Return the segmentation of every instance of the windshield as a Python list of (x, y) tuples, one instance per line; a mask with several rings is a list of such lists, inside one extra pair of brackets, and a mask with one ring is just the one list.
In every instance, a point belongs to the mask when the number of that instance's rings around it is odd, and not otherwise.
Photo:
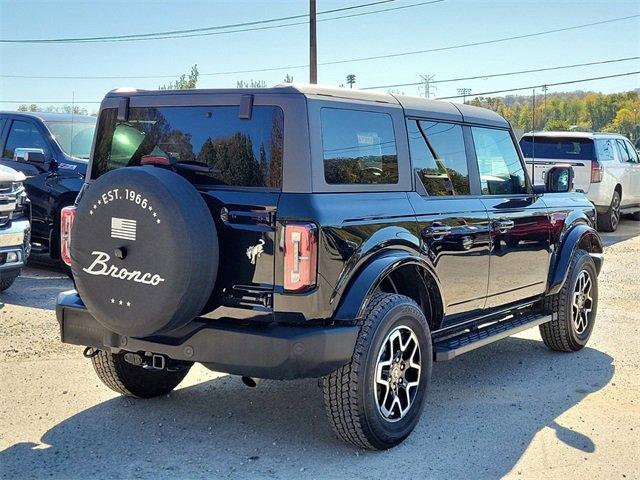
[(527, 136), (520, 139), (520, 145), (524, 157), (529, 158), (554, 159), (563, 160), (591, 160), (595, 159), (595, 154), (593, 140), (586, 138), (556, 137), (535, 137)]
[(96, 126), (95, 122), (87, 122), (83, 120), (82, 122), (61, 121), (49, 122), (45, 122), (48, 128), (55, 138), (56, 141), (65, 154), (70, 156), (83, 159), (88, 159), (90, 155), (94, 131)]
[(131, 108), (127, 122), (117, 122), (117, 109), (106, 109), (101, 113), (91, 174), (94, 179), (112, 169), (139, 165), (148, 157), (161, 157), (170, 161), (205, 167), (204, 171), (189, 179), (196, 183), (233, 187), (250, 187), (279, 189), (280, 185), (283, 144), (283, 110), (274, 106), (253, 106), (251, 119), (242, 119), (239, 114), (239, 106), (177, 106), (173, 107), (149, 107)]

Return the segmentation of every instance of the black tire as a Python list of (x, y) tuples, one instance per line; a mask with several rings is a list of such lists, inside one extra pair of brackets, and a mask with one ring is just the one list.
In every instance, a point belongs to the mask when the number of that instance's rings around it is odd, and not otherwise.
[(620, 206), (621, 198), (619, 193), (616, 189), (613, 194), (611, 203), (607, 211), (603, 214), (597, 216), (597, 224), (598, 230), (608, 232), (614, 232), (618, 226), (620, 218)]
[(2, 292), (6, 290), (12, 286), (16, 279), (20, 274), (19, 270), (17, 273), (6, 276), (3, 276), (0, 280), (0, 292)]
[[(596, 320), (598, 297), (598, 289), (597, 272), (594, 261), (586, 251), (577, 249), (571, 262), (566, 282), (559, 293), (545, 298), (545, 309), (552, 314), (552, 321), (539, 326), (540, 333), (546, 346), (552, 350), (563, 352), (574, 352), (583, 348), (587, 343), (590, 337)], [(574, 309), (574, 294), (579, 278), (585, 271), (591, 282), (591, 302), (584, 302), (585, 307), (589, 307), (591, 311), (587, 317), (586, 325), (577, 326), (573, 319)]]
[(101, 350), (91, 358), (93, 366), (98, 377), (109, 388), (122, 395), (140, 398), (150, 398), (168, 394), (182, 381), (189, 371), (191, 364), (183, 363), (172, 365), (175, 371), (164, 370), (148, 370), (140, 366), (133, 365), (125, 361), (123, 353), (114, 354), (107, 351)]
[[(351, 362), (322, 379), (325, 406), (328, 419), (338, 437), (360, 448), (382, 450), (398, 445), (410, 434), (417, 424), (422, 413), (430, 379), (433, 359), (430, 331), (426, 318), (416, 303), (406, 296), (378, 292), (367, 306)], [(377, 403), (381, 387), (376, 381), (376, 367), (383, 352), (383, 345), (387, 345), (388, 335), (407, 327), (415, 334), (417, 339), (421, 370), (413, 373), (419, 382), (412, 394), (408, 389), (403, 390), (408, 398), (413, 394), (413, 401), (408, 404), (405, 415), (393, 420), (386, 419)], [(389, 386), (393, 379), (390, 366), (388, 376)], [(407, 367), (406, 374), (413, 367)], [(405, 385), (411, 380), (405, 379)], [(387, 387), (387, 394), (392, 391)]]

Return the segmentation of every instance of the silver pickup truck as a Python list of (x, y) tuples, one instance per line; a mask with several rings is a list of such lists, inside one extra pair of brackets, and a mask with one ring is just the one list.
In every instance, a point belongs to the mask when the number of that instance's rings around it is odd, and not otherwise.
[(31, 229), (30, 224), (31, 210), (29, 201), (23, 185), (25, 178), (24, 174), (6, 166), (0, 166), (0, 292), (8, 289), (19, 275), (30, 253), (30, 237)]

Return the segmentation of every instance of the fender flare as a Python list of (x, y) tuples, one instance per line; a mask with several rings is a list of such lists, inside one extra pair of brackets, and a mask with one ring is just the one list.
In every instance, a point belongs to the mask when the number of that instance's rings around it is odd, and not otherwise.
[(333, 317), (334, 321), (352, 322), (363, 317), (365, 309), (375, 290), (384, 277), (394, 270), (407, 265), (415, 265), (424, 269), (431, 277), (437, 287), (437, 293), (443, 301), (442, 289), (433, 269), (425, 260), (409, 252), (400, 250), (388, 250), (371, 259), (365, 266), (359, 269), (351, 280), (345, 292)]
[(565, 234), (560, 247), (552, 257), (547, 293), (549, 295), (557, 294), (563, 286), (567, 278), (569, 265), (574, 254), (578, 248), (584, 248), (591, 256), (594, 260), (599, 275), (603, 262), (603, 246), (601, 238), (595, 229), (583, 223), (574, 226)]

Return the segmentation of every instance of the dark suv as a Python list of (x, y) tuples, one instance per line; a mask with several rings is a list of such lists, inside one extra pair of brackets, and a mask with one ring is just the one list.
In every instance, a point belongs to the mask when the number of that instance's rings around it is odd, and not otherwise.
[(76, 206), (63, 212), (63, 252), (72, 269), (78, 291), (65, 292), (58, 298), (57, 313), (63, 342), (84, 346), (102, 382), (121, 394), (147, 398), (167, 393), (177, 386), (195, 361), (215, 371), (243, 376), (248, 385), (256, 378), (282, 379), (320, 377), (328, 416), (338, 436), (360, 447), (385, 450), (408, 437), (421, 415), (434, 361), (442, 361), (537, 325), (547, 347), (568, 353), (585, 347), (593, 328), (597, 306), (597, 278), (603, 261), (601, 240), (593, 228), (595, 209), (583, 194), (571, 192), (572, 168), (560, 165), (547, 173), (545, 186), (531, 186), (518, 145), (506, 120), (491, 111), (464, 105), (348, 90), (292, 85), (259, 90), (113, 91), (103, 100), (87, 179)]

